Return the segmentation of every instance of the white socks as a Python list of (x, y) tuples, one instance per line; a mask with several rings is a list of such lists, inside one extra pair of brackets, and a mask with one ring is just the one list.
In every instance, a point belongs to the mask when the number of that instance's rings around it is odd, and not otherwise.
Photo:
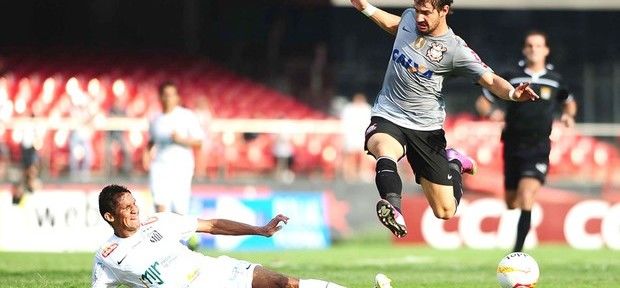
[(320, 280), (310, 279), (300, 279), (299, 282), (299, 288), (346, 288), (337, 284)]

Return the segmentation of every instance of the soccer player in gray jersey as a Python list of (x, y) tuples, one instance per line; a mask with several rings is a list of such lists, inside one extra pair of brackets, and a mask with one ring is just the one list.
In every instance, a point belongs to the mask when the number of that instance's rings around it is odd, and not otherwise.
[(454, 215), (462, 195), (461, 173), (475, 173), (475, 164), (473, 160), (453, 149), (446, 149), (443, 125), (445, 117), (445, 102), (442, 88), (444, 77), (461, 75), (468, 77), (501, 98), (513, 101), (531, 101), (539, 98), (526, 82), (514, 87), (507, 81), (495, 74), (461, 38), (454, 34), (446, 22), (453, 0), (413, 0), (413, 8), (405, 10), (400, 17), (386, 12), (371, 5), (365, 0), (350, 0), (354, 7), (363, 13), (385, 31), (396, 36), (382, 87), (372, 110), (371, 123), (366, 132), (365, 150), (377, 159), (376, 168), (376, 185), (381, 198), (376, 206), (379, 219), (396, 237), (403, 237), (408, 233), (401, 211), (402, 183), (397, 171), (397, 161), (406, 156), (416, 176), (416, 182), (421, 185), (435, 216), (442, 219), (449, 219)]

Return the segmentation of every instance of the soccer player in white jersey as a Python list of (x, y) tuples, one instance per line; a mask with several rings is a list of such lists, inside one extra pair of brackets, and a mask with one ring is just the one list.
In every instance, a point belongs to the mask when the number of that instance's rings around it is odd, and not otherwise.
[(322, 288), (337, 288), (342, 286), (326, 281), (310, 279), (299, 279), (282, 275), (264, 268), (259, 265), (223, 256), (213, 258), (190, 250), (180, 242), (193, 233), (198, 232), (220, 235), (258, 235), (269, 237), (281, 229), (280, 223), (289, 221), (286, 216), (278, 215), (265, 225), (260, 227), (222, 219), (203, 220), (170, 212), (160, 212), (141, 221), (138, 208), (134, 198), (127, 188), (117, 185), (108, 185), (99, 194), (99, 210), (103, 218), (114, 229), (114, 234), (99, 250), (95, 256), (92, 277), (92, 287), (116, 287), (120, 285), (126, 285), (130, 287), (185, 288)]
[(193, 149), (201, 147), (204, 137), (204, 133), (198, 119), (193, 112), (179, 105), (180, 99), (176, 85), (171, 82), (165, 82), (159, 86), (159, 95), (163, 113), (155, 117), (151, 122), (149, 128), (150, 137), (145, 155), (145, 161), (149, 161), (154, 149), (154, 157), (149, 164), (149, 184), (157, 212), (170, 211), (187, 215), (191, 193), (191, 186), (194, 169), (194, 158)]
[(525, 82), (515, 87), (495, 74), (461, 38), (457, 36), (447, 24), (447, 17), (451, 10), (452, 0), (413, 0), (413, 8), (406, 9), (400, 17), (376, 8), (365, 0), (351, 0), (354, 7), (363, 13), (385, 31), (396, 36), (382, 88), (373, 107), (371, 123), (366, 132), (365, 149), (377, 159), (375, 181), (381, 198), (376, 206), (379, 219), (396, 237), (403, 237), (408, 233), (401, 211), (402, 182), (398, 174), (396, 162), (406, 155), (416, 176), (416, 182), (420, 183), (435, 216), (442, 219), (449, 219), (454, 215), (462, 195), (461, 173), (475, 173), (475, 164), (473, 160), (453, 149), (446, 149), (443, 125), (445, 118), (445, 102), (442, 90), (444, 78), (450, 76), (465, 76), (502, 98), (514, 101), (529, 101), (537, 99), (538, 95)]

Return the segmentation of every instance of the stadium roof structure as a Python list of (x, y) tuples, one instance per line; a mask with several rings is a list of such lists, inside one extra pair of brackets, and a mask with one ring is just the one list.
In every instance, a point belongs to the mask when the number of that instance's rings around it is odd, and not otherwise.
[[(535, 9), (570, 10), (620, 10), (620, 1), (616, 0), (549, 0), (544, 1), (536, 0), (457, 0), (454, 4), (454, 8), (475, 9), (512, 9), (516, 10)], [(387, 7), (402, 8), (411, 6), (413, 0), (373, 0), (372, 4), (381, 7)], [(350, 0), (331, 0), (333, 5), (338, 6), (350, 6)]]

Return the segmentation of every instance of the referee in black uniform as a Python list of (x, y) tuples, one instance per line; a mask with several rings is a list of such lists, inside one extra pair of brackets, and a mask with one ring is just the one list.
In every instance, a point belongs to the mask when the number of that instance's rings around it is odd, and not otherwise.
[(515, 86), (523, 82), (530, 82), (532, 88), (540, 97), (540, 101), (519, 103), (515, 102), (500, 103), (500, 100), (485, 89), (475, 104), (480, 114), (494, 120), (505, 120), (505, 127), (502, 134), (505, 182), (505, 200), (509, 209), (521, 208), (521, 214), (518, 222), (516, 242), (514, 248), (514, 252), (522, 251), (525, 239), (530, 229), (531, 223), (531, 211), (536, 193), (544, 183), (549, 166), (550, 142), (550, 135), (554, 116), (560, 105), (562, 109), (561, 120), (568, 128), (574, 126), (574, 117), (577, 110), (577, 106), (572, 96), (564, 84), (560, 74), (552, 70), (552, 66), (545, 63), (550, 51), (546, 34), (540, 31), (531, 31), (525, 35), (523, 52), (525, 59), (517, 69), (502, 76)]

